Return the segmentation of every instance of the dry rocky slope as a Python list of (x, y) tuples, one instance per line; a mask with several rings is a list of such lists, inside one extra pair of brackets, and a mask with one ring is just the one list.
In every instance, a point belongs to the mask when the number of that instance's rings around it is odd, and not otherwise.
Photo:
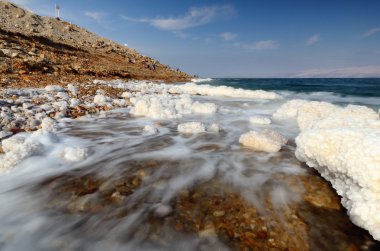
[(42, 87), (50, 83), (69, 82), (83, 82), (94, 79), (109, 79), (113, 78), (163, 80), (168, 82), (185, 81), (189, 80), (190, 76), (183, 72), (171, 68), (149, 57), (142, 55), (130, 48), (101, 37), (82, 28), (62, 20), (37, 15), (19, 7), (15, 4), (0, 0), (0, 87), (16, 86)]

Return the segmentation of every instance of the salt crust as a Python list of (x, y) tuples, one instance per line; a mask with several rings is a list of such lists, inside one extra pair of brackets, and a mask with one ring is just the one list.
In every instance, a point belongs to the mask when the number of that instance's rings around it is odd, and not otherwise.
[(380, 240), (380, 216), (379, 212), (380, 204), (380, 121), (377, 113), (368, 107), (352, 105), (344, 107), (339, 107), (329, 103), (299, 100), (293, 100), (286, 103), (273, 115), (277, 118), (292, 118), (296, 119), (301, 131), (296, 140), (297, 147), (296, 156), (299, 160), (316, 169), (326, 180), (330, 181), (333, 187), (342, 198), (341, 202), (346, 209), (352, 221), (356, 224), (368, 230), (376, 240)]
[[(12, 168), (21, 162), (28, 157), (35, 156), (43, 154), (46, 149), (45, 143), (53, 140), (58, 127), (56, 123), (53, 119), (47, 117), (42, 120), (41, 125), (41, 129), (29, 134), (24, 133), (16, 135), (7, 139), (1, 140), (2, 147), (4, 154), (0, 156), (0, 171), (4, 171), (8, 170)], [(88, 155), (87, 150), (82, 148), (65, 148), (62, 154), (63, 158), (70, 161), (79, 161), (85, 159)]]
[(131, 110), (131, 114), (137, 116), (143, 116), (152, 118), (157, 119), (165, 119), (180, 118), (185, 115), (194, 114), (214, 114), (217, 110), (217, 106), (212, 103), (201, 103), (197, 101), (194, 102), (188, 95), (184, 95), (176, 96), (165, 94), (159, 95), (143, 95), (129, 99), (133, 106)]
[(150, 135), (157, 134), (159, 132), (157, 128), (153, 125), (146, 125), (145, 127), (144, 125), (143, 132), (146, 135)]
[(247, 147), (253, 150), (253, 151), (270, 152), (276, 152), (280, 151), (281, 147), (287, 143), (287, 139), (278, 132), (270, 129), (265, 129), (267, 130), (262, 130), (261, 132), (255, 131), (251, 131), (240, 136), (239, 141), (242, 145)]
[(204, 123), (198, 122), (185, 122), (187, 123), (182, 123), (177, 126), (178, 133), (179, 132), (185, 134), (194, 134), (207, 132), (212, 133), (218, 133), (220, 130), (220, 128), (218, 124), (214, 123), (207, 127), (206, 126)]
[(193, 134), (206, 132), (206, 128), (204, 124), (200, 122), (189, 122), (185, 123), (179, 124), (177, 128), (178, 132), (186, 134)]

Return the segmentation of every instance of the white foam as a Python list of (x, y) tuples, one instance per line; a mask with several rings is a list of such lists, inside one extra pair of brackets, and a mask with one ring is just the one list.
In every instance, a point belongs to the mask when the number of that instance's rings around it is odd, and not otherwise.
[(214, 80), (211, 78), (194, 78), (190, 80), (195, 83), (204, 82), (208, 82)]
[(169, 93), (186, 94), (194, 95), (211, 96), (217, 96), (237, 98), (243, 98), (264, 99), (276, 99), (281, 98), (277, 93), (260, 90), (247, 90), (243, 89), (223, 86), (200, 85), (192, 83), (188, 83), (186, 84), (173, 86), (173, 87), (169, 89)]
[(216, 133), (218, 133), (221, 129), (219, 125), (215, 123), (211, 124), (207, 129), (207, 132)]

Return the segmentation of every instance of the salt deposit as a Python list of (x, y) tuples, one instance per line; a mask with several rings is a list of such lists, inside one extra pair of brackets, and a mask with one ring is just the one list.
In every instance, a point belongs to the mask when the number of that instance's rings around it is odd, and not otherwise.
[(39, 142), (27, 137), (17, 135), (10, 138), (6, 139), (2, 141), (2, 147), (4, 154), (0, 156), (0, 171), (8, 170), (16, 165), (25, 159), (31, 156), (41, 154), (43, 151), (43, 145)]
[(259, 132), (255, 131), (251, 131), (240, 136), (239, 141), (242, 145), (247, 147), (255, 151), (272, 152), (278, 152), (284, 144), (286, 144), (287, 140), (279, 133), (275, 131), (271, 130), (266, 130), (268, 131), (263, 131)]
[(267, 125), (271, 123), (271, 120), (269, 118), (258, 116), (254, 116), (249, 118), (250, 123), (254, 124), (263, 125)]
[(185, 123), (179, 124), (177, 128), (178, 132), (186, 134), (193, 134), (206, 132), (206, 128), (204, 124), (200, 122), (189, 122)]
[(104, 106), (108, 104), (108, 103), (112, 101), (109, 97), (105, 96), (102, 94), (96, 94), (94, 98), (93, 103), (97, 104), (95, 105)]
[(133, 105), (131, 110), (131, 114), (138, 116), (143, 116), (158, 119), (163, 119), (180, 118), (185, 115), (194, 114), (214, 114), (217, 109), (216, 105), (211, 103), (201, 103), (197, 101), (194, 102), (190, 97), (186, 95), (178, 96), (174, 96), (166, 94), (162, 94), (160, 95), (146, 95), (138, 97), (131, 98), (130, 100)]
[(49, 92), (60, 92), (64, 91), (64, 88), (60, 86), (56, 85), (49, 85), (45, 87), (45, 90)]
[(143, 131), (145, 135), (151, 135), (155, 134), (159, 132), (157, 128), (153, 125), (146, 125), (145, 127), (144, 125)]
[(61, 155), (64, 159), (69, 161), (76, 162), (85, 160), (88, 156), (89, 154), (87, 149), (78, 147), (67, 147), (62, 151)]
[(378, 213), (380, 206), (380, 189), (379, 185), (380, 179), (380, 121), (376, 112), (368, 107), (352, 105), (341, 107), (325, 102), (293, 100), (283, 105), (273, 116), (277, 118), (295, 118), (302, 133), (296, 139), (297, 149), (295, 155), (301, 161), (306, 162), (308, 166), (315, 168), (323, 177), (329, 181), (337, 192), (342, 198), (342, 203), (354, 223), (368, 230), (374, 238), (380, 240), (380, 217)]
[(279, 108), (273, 115), (273, 117), (278, 119), (291, 118), (295, 118), (298, 124), (301, 131), (305, 129), (316, 121), (317, 121), (323, 118), (332, 117), (349, 117), (363, 119), (377, 119), (378, 115), (371, 109), (366, 107), (354, 105), (349, 105), (345, 107), (341, 107), (325, 102), (310, 101), (300, 100), (291, 100), (286, 103)]

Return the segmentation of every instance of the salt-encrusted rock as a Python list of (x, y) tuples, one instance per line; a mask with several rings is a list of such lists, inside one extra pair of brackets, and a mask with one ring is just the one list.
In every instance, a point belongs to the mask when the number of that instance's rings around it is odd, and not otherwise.
[(80, 104), (80, 100), (75, 98), (71, 98), (73, 99), (70, 99), (70, 105), (69, 106), (73, 108), (79, 105)]
[(0, 131), (0, 140), (9, 136), (13, 134), (12, 132), (6, 131)]
[(130, 92), (123, 92), (121, 96), (124, 98), (129, 98), (133, 96)]
[(77, 87), (72, 84), (68, 84), (67, 87), (68, 91), (72, 93), (73, 95), (77, 95), (78, 91), (78, 87)]
[(76, 147), (67, 147), (63, 150), (62, 155), (62, 157), (66, 160), (74, 162), (82, 161), (86, 159), (88, 156), (88, 150), (84, 148)]
[(268, 118), (260, 116), (252, 116), (252, 118), (251, 116), (249, 120), (250, 122), (250, 123), (254, 124), (263, 125), (267, 125), (271, 123), (271, 120)]
[(125, 107), (127, 105), (127, 101), (124, 99), (113, 99), (113, 101), (112, 101), (114, 105), (121, 107)]
[(380, 205), (380, 122), (378, 115), (375, 111), (367, 107), (354, 105), (349, 105), (345, 107), (340, 107), (329, 103), (323, 102), (293, 100), (286, 103), (273, 115), (278, 118), (295, 118), (301, 131), (300, 135), (296, 139), (297, 148), (296, 156), (299, 160), (316, 169), (325, 179), (329, 181), (337, 192), (342, 198), (342, 203), (353, 222), (369, 231), (375, 239), (380, 240), (380, 216), (378, 212)]
[(196, 114), (212, 114), (216, 112), (217, 108), (215, 104), (211, 103), (201, 103), (197, 101), (195, 103), (188, 95), (180, 96), (175, 96), (166, 94), (154, 95), (148, 95), (150, 94), (131, 98), (130, 100), (133, 105), (131, 112), (132, 115), (149, 117), (157, 119), (165, 119), (180, 118), (185, 115)]
[(95, 96), (94, 99), (93, 103), (97, 104), (95, 105), (103, 106), (107, 105), (111, 100), (110, 98), (101, 94), (99, 94)]
[(251, 131), (242, 135), (239, 139), (239, 141), (242, 145), (247, 147), (255, 151), (270, 152), (278, 152), (285, 143), (286, 145), (286, 140), (281, 134), (277, 132), (272, 130), (267, 130), (269, 131), (256, 132), (258, 131)]
[(146, 135), (151, 135), (155, 134), (159, 132), (157, 128), (153, 125), (146, 125), (145, 127), (144, 125), (143, 132)]
[(65, 90), (63, 87), (55, 85), (49, 85), (45, 87), (45, 90), (49, 92), (64, 92)]
[(289, 119), (293, 118), (297, 120), (298, 125), (301, 131), (306, 129), (316, 121), (324, 118), (331, 117), (344, 117), (349, 116), (354, 118), (367, 119), (377, 119), (378, 117), (375, 111), (367, 107), (355, 105), (349, 105), (345, 107), (341, 107), (325, 102), (312, 101), (298, 100), (291, 100), (286, 103), (279, 108), (273, 115), (274, 118), (281, 119)]
[(366, 128), (330, 128), (305, 130), (296, 139), (297, 148), (296, 153), (296, 157), (301, 161), (306, 162), (307, 165), (316, 169), (323, 177), (329, 181), (340, 196), (342, 196), (342, 203), (354, 223), (366, 229), (372, 234), (375, 239), (380, 240), (380, 216), (379, 212), (380, 204), (380, 126), (378, 129)]
[(16, 136), (11, 137), (2, 141), (2, 148), (5, 154), (2, 156), (0, 156), (0, 170), (9, 169), (13, 167), (22, 161), (26, 158), (31, 156), (41, 154), (43, 151), (43, 145), (37, 141), (31, 139), (27, 139), (24, 137), (16, 135)]
[(186, 134), (194, 134), (206, 132), (206, 128), (204, 124), (200, 122), (189, 122), (185, 123), (179, 124), (177, 128), (178, 132)]

